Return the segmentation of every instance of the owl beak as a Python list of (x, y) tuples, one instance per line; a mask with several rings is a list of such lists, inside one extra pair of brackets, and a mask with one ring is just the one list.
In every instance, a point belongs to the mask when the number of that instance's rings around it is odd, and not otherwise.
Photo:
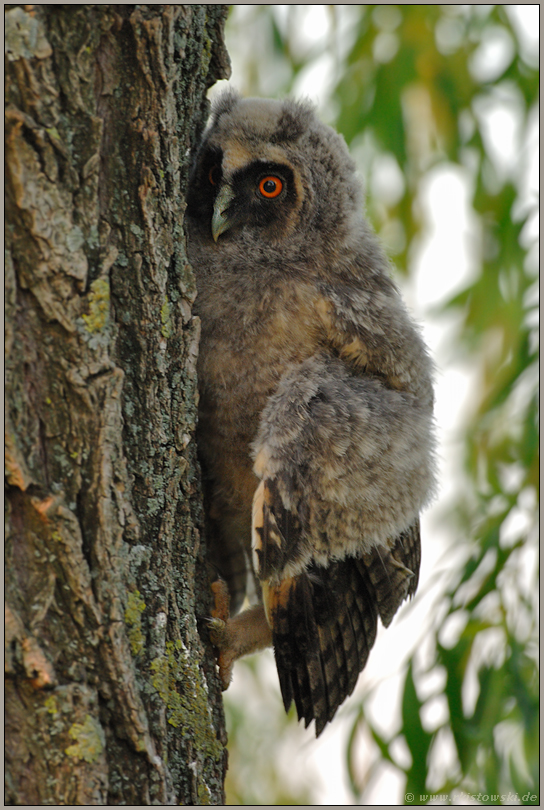
[(212, 226), (212, 235), (215, 242), (217, 242), (219, 236), (230, 228), (234, 222), (228, 215), (228, 210), (234, 199), (234, 192), (229, 185), (223, 185), (219, 192), (214, 205), (214, 209), (211, 226)]

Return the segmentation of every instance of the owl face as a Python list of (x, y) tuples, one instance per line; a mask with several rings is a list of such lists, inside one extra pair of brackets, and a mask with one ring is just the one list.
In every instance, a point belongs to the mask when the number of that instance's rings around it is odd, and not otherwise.
[[(287, 235), (295, 223), (303, 194), (297, 193), (296, 169), (284, 160), (273, 160), (271, 156), (258, 158), (246, 152), (240, 160), (236, 160), (226, 143), (224, 149), (209, 149), (202, 164), (199, 183), (201, 191), (197, 203), (197, 213), (210, 229), (210, 235), (216, 242), (223, 233), (230, 239), (236, 238), (236, 233), (243, 228), (258, 232), (263, 239), (273, 241)], [(189, 214), (194, 211), (190, 200)]]
[(350, 228), (352, 216), (362, 216), (360, 191), (354, 178), (354, 168), (343, 139), (316, 118), (310, 106), (295, 102), (240, 98), (229, 93), (215, 106), (210, 123), (197, 154), (190, 181), (187, 215), (199, 227), (200, 237), (225, 246), (254, 239), (260, 246), (285, 244), (288, 237), (290, 246), (296, 245), (298, 239), (307, 246), (310, 230), (318, 242), (328, 238), (331, 232)]

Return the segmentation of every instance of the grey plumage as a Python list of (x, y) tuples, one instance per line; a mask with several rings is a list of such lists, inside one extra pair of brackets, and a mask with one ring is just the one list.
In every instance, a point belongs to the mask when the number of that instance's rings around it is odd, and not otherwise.
[(431, 364), (423, 342), (389, 276), (387, 261), (363, 214), (362, 193), (344, 139), (320, 122), (309, 105), (288, 101), (242, 100), (229, 92), (217, 102), (194, 163), (188, 202), (188, 249), (197, 278), (196, 310), (203, 324), (198, 370), (200, 396), (198, 442), (204, 476), (210, 552), (218, 571), (228, 584), (234, 613), (246, 593), (250, 558), (263, 594), (263, 612), (251, 611), (251, 644), (246, 640), (250, 619), (215, 620), (211, 634), (221, 653), (220, 670), (226, 687), (233, 661), (242, 652), (273, 642), (286, 709), (292, 698), (307, 724), (314, 718), (318, 734), (353, 688), (374, 641), (378, 614), (387, 626), (403, 600), (416, 591), (420, 560), (419, 515), (433, 491), (432, 385)]

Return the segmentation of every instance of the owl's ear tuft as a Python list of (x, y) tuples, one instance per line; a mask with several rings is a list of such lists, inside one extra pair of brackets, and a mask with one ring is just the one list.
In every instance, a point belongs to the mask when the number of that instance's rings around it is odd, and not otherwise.
[(314, 115), (314, 110), (312, 105), (308, 102), (297, 102), (290, 100), (286, 100), (283, 104), (282, 111), (276, 128), (270, 139), (272, 143), (279, 143), (298, 140), (306, 131)]
[(240, 94), (232, 88), (229, 88), (219, 95), (212, 105), (211, 118), (211, 125), (215, 124), (219, 119), (223, 115), (230, 112), (238, 103), (241, 99)]

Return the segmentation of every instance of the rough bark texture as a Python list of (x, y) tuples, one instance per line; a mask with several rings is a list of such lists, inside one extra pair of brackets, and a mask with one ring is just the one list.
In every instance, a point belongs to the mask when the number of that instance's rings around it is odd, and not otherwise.
[(45, 805), (142, 804), (221, 804), (226, 763), (224, 721), (211, 648), (198, 631), (198, 617), (209, 613), (207, 581), (200, 540), (201, 506), (194, 437), (198, 322), (190, 313), (196, 287), (185, 257), (183, 214), (189, 150), (207, 115), (206, 88), (229, 72), (221, 33), (227, 6), (209, 5), (62, 5), (6, 6), (6, 290), (7, 463), (6, 576), (7, 617), (6, 746), (7, 804)]

